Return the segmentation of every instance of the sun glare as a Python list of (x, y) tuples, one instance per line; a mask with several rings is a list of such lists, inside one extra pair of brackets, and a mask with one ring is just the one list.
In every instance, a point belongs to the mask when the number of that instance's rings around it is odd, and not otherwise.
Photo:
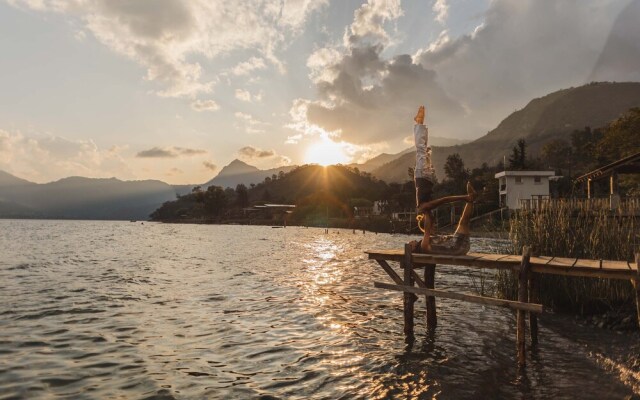
[(305, 163), (312, 163), (322, 165), (324, 166), (347, 162), (349, 158), (345, 153), (343, 144), (334, 142), (328, 138), (323, 136), (320, 141), (313, 143), (307, 148), (304, 159)]

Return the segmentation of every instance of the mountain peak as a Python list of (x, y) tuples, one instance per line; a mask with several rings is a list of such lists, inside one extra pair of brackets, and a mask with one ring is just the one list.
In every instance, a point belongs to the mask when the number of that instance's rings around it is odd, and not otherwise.
[(34, 183), (17, 177), (2, 170), (0, 170), (0, 186), (7, 186), (30, 185), (34, 184)]
[(252, 173), (260, 170), (256, 167), (248, 164), (238, 159), (234, 159), (233, 161), (226, 166), (222, 168), (217, 177), (232, 176), (241, 174)]

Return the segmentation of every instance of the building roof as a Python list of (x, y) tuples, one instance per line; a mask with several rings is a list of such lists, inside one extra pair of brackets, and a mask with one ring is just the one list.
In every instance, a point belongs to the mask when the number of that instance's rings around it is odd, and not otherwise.
[(495, 178), (499, 178), (505, 176), (554, 176), (556, 172), (552, 171), (546, 171), (524, 170), (512, 170), (510, 171), (503, 171), (495, 174)]
[(614, 172), (621, 174), (635, 174), (640, 173), (640, 152), (634, 154), (589, 172), (575, 179), (578, 182), (583, 182), (589, 180), (594, 180), (610, 176)]

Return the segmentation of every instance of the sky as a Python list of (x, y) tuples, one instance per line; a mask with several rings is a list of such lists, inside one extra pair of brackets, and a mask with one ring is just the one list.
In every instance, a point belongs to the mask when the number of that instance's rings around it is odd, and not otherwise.
[(412, 117), (420, 104), (427, 106), (427, 122), (432, 136), (469, 140), (484, 135), (508, 115), (536, 97), (596, 80), (640, 81), (640, 0), (247, 0), (0, 0), (0, 169), (40, 184), (69, 176), (114, 177), (125, 180), (156, 179), (174, 184), (205, 183), (236, 158), (263, 169), (302, 163), (361, 162), (382, 152), (397, 153), (411, 146)]

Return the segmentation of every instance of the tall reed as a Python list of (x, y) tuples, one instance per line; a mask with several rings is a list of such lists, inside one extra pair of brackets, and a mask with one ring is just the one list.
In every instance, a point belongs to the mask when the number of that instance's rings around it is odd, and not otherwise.
[[(580, 203), (559, 200), (548, 204), (538, 210), (522, 211), (515, 214), (510, 223), (510, 236), (513, 254), (520, 254), (523, 245), (531, 245), (534, 255), (632, 261), (640, 243), (640, 233), (637, 216), (639, 210), (612, 211), (593, 208), (586, 202)], [(543, 274), (539, 276), (540, 288), (540, 298), (543, 303), (556, 309), (577, 311), (583, 313), (595, 312), (630, 304), (634, 298), (630, 282), (621, 280), (585, 278)], [(513, 275), (509, 273), (499, 273), (496, 284), (498, 292), (507, 298), (515, 298), (517, 284)]]

